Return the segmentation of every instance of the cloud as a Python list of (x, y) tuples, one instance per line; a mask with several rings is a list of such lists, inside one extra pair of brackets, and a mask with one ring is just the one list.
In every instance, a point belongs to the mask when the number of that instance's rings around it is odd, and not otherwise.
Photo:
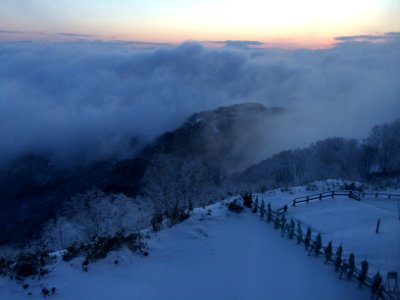
[(365, 137), (371, 126), (400, 117), (400, 86), (397, 81), (400, 76), (400, 43), (396, 33), (391, 33), (384, 42), (376, 43), (369, 42), (355, 43), (351, 40), (344, 40), (332, 49), (316, 50), (248, 49), (235, 47), (217, 48), (207, 48), (196, 42), (190, 42), (175, 46), (158, 46), (151, 49), (139, 49), (120, 42), (82, 41), (52, 43), (48, 42), (36, 42), (26, 43), (6, 42), (0, 43), (0, 137), (0, 158), (4, 161), (27, 151), (51, 153), (57, 160), (76, 161), (128, 155), (144, 142), (178, 126), (193, 113), (226, 105), (244, 102), (260, 102), (267, 106), (286, 106), (292, 112), (266, 130), (268, 138), (260, 156), (288, 148), (304, 146), (321, 138), (330, 136)]
[(44, 35), (47, 33), (36, 31), (26, 31), (10, 30), (4, 30), (0, 29), (0, 34), (17, 34), (35, 35)]
[(259, 41), (239, 40), (225, 40), (223, 41), (210, 41), (202, 42), (206, 45), (214, 45), (228, 47), (247, 48), (255, 48), (260, 47), (265, 45), (265, 43)]
[(65, 32), (59, 32), (58, 34), (62, 36), (73, 37), (89, 38), (98, 37), (97, 35), (87, 34), (81, 34)]

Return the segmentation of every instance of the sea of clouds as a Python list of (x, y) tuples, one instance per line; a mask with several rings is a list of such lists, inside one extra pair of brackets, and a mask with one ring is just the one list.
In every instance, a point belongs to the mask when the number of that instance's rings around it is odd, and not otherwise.
[(265, 156), (280, 150), (305, 146), (322, 138), (336, 136), (364, 139), (373, 125), (388, 122), (400, 117), (400, 33), (388, 33), (378, 37), (340, 37), (333, 48), (317, 50), (302, 49), (252, 48), (256, 44), (227, 41), (223, 47), (208, 47), (196, 42), (188, 42), (178, 45), (144, 45), (137, 43), (94, 41), (56, 42), (0, 42), (0, 161), (4, 162), (27, 152), (45, 153), (59, 160), (70, 161), (92, 160), (130, 155), (151, 139), (182, 124), (190, 115), (196, 112), (243, 102), (258, 102), (268, 106), (286, 107), (289, 112), (268, 130), (272, 147), (265, 151)]

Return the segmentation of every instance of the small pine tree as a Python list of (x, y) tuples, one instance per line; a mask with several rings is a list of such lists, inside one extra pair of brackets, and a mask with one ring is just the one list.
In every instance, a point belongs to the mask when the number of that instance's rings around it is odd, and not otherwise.
[(336, 252), (335, 263), (335, 271), (338, 271), (342, 263), (342, 254), (343, 250), (342, 245), (340, 245), (337, 250)]
[(293, 239), (294, 237), (295, 225), (295, 221), (294, 223), (293, 219), (291, 219), (289, 229), (289, 236), (288, 234), (289, 239)]
[(311, 238), (311, 227), (308, 227), (307, 229), (306, 236), (304, 240), (305, 249), (308, 250), (309, 246), (310, 246)]
[(242, 197), (243, 199), (243, 205), (248, 208), (252, 208), (252, 194), (253, 193), (249, 192), (247, 193)]
[(332, 242), (329, 242), (327, 246), (327, 248), (326, 246), (324, 250), (325, 258), (325, 263), (332, 260), (333, 250), (332, 246)]
[(351, 279), (354, 273), (355, 269), (355, 257), (353, 253), (350, 253), (348, 261), (349, 267), (349, 271), (346, 278)]
[(287, 226), (286, 222), (286, 218), (284, 214), (283, 213), (280, 221), (280, 223), (282, 234), (284, 234)]
[(382, 278), (379, 272), (377, 272), (373, 279), (372, 285), (371, 287), (371, 291), (373, 295), (377, 294), (379, 291), (381, 287), (382, 282)]
[(369, 265), (368, 267), (368, 262), (365, 260), (361, 262), (361, 270), (360, 274), (358, 278), (359, 282), (359, 286), (361, 287), (365, 282), (367, 276)]
[(318, 256), (320, 251), (322, 247), (322, 238), (319, 232), (318, 234), (315, 241), (314, 248), (315, 252), (315, 256)]
[(254, 203), (253, 213), (258, 213), (259, 207), (258, 197), (256, 197), (256, 199)]
[(268, 203), (267, 208), (267, 221), (269, 224), (272, 220), (272, 212), (271, 205), (272, 204)]
[(274, 223), (274, 228), (277, 229), (280, 227), (280, 220), (278, 216), (275, 216)]
[(265, 207), (264, 200), (261, 201), (260, 210), (260, 219), (263, 219), (265, 214)]
[(300, 221), (298, 221), (297, 230), (297, 240), (298, 244), (302, 243), (303, 241), (303, 232), (302, 230)]

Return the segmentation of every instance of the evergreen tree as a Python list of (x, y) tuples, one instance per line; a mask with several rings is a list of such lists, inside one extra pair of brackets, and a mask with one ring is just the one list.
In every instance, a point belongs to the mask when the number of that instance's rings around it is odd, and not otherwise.
[(333, 250), (332, 246), (332, 242), (329, 242), (327, 246), (327, 248), (326, 246), (324, 250), (325, 258), (325, 262), (327, 262), (332, 260)]
[(272, 212), (271, 205), (272, 204), (268, 203), (267, 208), (267, 221), (269, 224), (272, 220)]
[(337, 250), (336, 252), (335, 265), (335, 270), (338, 271), (342, 263), (342, 254), (343, 250), (342, 245), (340, 245)]
[(249, 192), (247, 193), (242, 197), (243, 199), (243, 205), (248, 208), (252, 208), (252, 194), (253, 193)]
[(284, 214), (283, 213), (280, 221), (281, 230), (282, 232), (282, 236), (285, 232), (286, 228), (287, 225), (286, 224), (286, 218)]
[(377, 294), (380, 291), (382, 282), (382, 278), (379, 272), (377, 272), (373, 279), (372, 285), (371, 287), (371, 291), (373, 295)]
[(315, 256), (318, 256), (320, 251), (322, 247), (322, 238), (319, 232), (318, 234), (315, 241), (314, 248), (315, 252)]
[(303, 232), (302, 230), (300, 221), (298, 221), (297, 232), (297, 240), (298, 244), (302, 243), (303, 241)]
[(347, 275), (348, 279), (351, 279), (354, 273), (355, 269), (355, 257), (353, 253), (350, 253), (348, 261), (349, 265), (349, 271)]
[(280, 227), (280, 220), (278, 216), (275, 216), (274, 223), (274, 228), (277, 229)]
[(260, 207), (260, 218), (263, 219), (265, 214), (265, 209), (264, 200), (262, 200)]
[(361, 272), (358, 279), (360, 287), (364, 284), (367, 276), (369, 265), (368, 267), (368, 262), (365, 260), (361, 262)]
[(289, 230), (289, 236), (288, 234), (289, 239), (293, 239), (294, 237), (295, 225), (295, 223), (292, 218), (290, 223)]
[(259, 207), (258, 197), (257, 196), (254, 204), (253, 213), (258, 213)]
[(308, 250), (309, 246), (310, 246), (311, 238), (311, 227), (308, 227), (307, 229), (306, 236), (304, 240), (305, 249)]

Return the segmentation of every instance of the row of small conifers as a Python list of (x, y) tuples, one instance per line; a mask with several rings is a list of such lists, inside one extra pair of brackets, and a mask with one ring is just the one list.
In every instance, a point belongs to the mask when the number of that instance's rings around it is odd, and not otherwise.
[[(324, 246), (322, 240), (321, 233), (313, 234), (311, 227), (308, 226), (304, 235), (301, 221), (291, 219), (289, 222), (286, 218), (284, 211), (280, 213), (272, 210), (270, 203), (265, 207), (264, 201), (259, 202), (257, 196), (254, 201), (251, 193), (246, 193), (242, 198), (243, 206), (252, 209), (253, 213), (258, 215), (261, 220), (265, 220), (269, 223), (273, 224), (274, 228), (281, 231), (282, 236), (286, 236), (292, 240), (296, 240), (298, 244), (303, 244), (309, 255), (324, 257), (326, 264), (333, 264), (335, 271), (339, 273), (339, 278), (346, 278), (348, 281), (354, 278), (358, 281), (360, 288), (364, 285), (370, 288), (373, 297), (385, 299), (385, 296), (395, 299), (385, 291), (382, 283), (383, 279), (378, 271), (372, 279), (368, 275), (368, 270), (369, 266), (367, 260), (361, 260), (360, 269), (356, 267), (355, 253), (350, 253), (348, 257), (344, 259), (343, 252), (343, 246), (339, 245), (336, 249), (335, 253), (331, 242)], [(229, 204), (229, 209), (236, 212), (241, 212), (240, 203), (236, 200)]]

